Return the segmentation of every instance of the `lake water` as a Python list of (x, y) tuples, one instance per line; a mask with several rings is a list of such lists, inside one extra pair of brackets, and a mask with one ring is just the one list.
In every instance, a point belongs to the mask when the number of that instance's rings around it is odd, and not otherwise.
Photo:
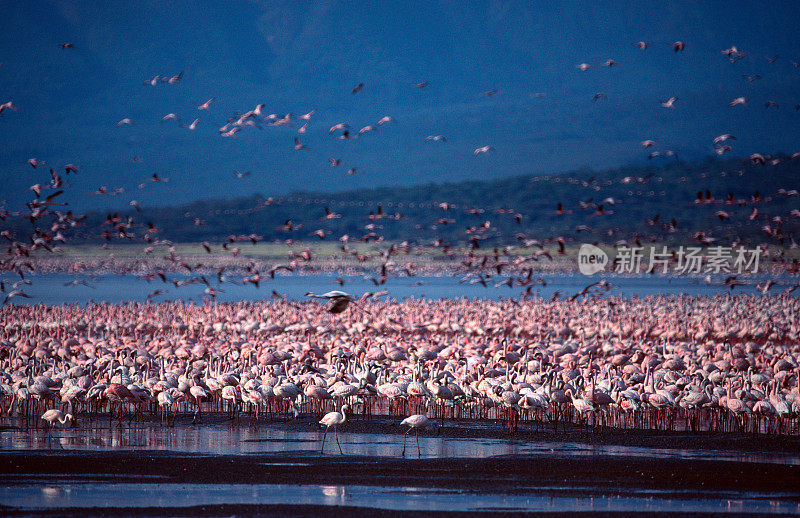
[(627, 489), (620, 491), (597, 488), (528, 488), (511, 493), (416, 487), (390, 487), (351, 485), (287, 484), (231, 484), (129, 483), (99, 482), (91, 478), (84, 481), (61, 481), (45, 483), (21, 480), (13, 486), (0, 487), (0, 504), (33, 511), (58, 508), (149, 507), (183, 507), (227, 504), (352, 506), (365, 508), (410, 511), (453, 511), (601, 512), (628, 512), (726, 513), (791, 514), (800, 511), (793, 495), (715, 493), (701, 496), (695, 493)]
[[(79, 429), (58, 429), (50, 439), (44, 429), (10, 428), (0, 433), (0, 451), (82, 451), (91, 452), (133, 450), (155, 450), (165, 452), (220, 455), (227, 454), (265, 455), (276, 454), (306, 455), (319, 453), (324, 432), (317, 426), (310, 426), (310, 431), (284, 430), (280, 424), (236, 425), (211, 421), (196, 425), (165, 427), (155, 423), (140, 423), (129, 427), (109, 426), (107, 418), (92, 423), (83, 418)], [(669, 449), (574, 442), (533, 441), (509, 438), (462, 438), (438, 436), (429, 432), (419, 436), (420, 453), (413, 433), (407, 439), (407, 455), (414, 458), (480, 458), (517, 455), (563, 455), (567, 456), (620, 455), (659, 458), (788, 464), (800, 466), (800, 455), (785, 453), (759, 453), (673, 448)], [(403, 449), (403, 436), (399, 434), (342, 432), (339, 438), (345, 454), (381, 457), (399, 457)], [(339, 454), (332, 433), (326, 441), (326, 452)], [(20, 426), (17, 419), (3, 418), (0, 423)]]
[[(384, 285), (378, 286), (360, 276), (343, 277), (344, 285), (338, 286), (335, 275), (304, 275), (278, 276), (273, 280), (263, 281), (258, 288), (251, 284), (244, 285), (227, 282), (217, 286), (217, 301), (261, 300), (271, 297), (273, 290), (289, 299), (302, 300), (307, 291), (319, 293), (340, 289), (356, 296), (369, 292), (387, 291), (389, 297), (399, 300), (406, 298), (468, 298), (497, 299), (501, 297), (519, 297), (526, 289), (522, 287), (495, 286), (490, 282), (488, 287), (461, 281), (463, 275), (437, 276), (391, 278)], [(169, 300), (201, 301), (209, 296), (203, 293), (206, 286), (200, 283), (178, 288), (160, 281), (146, 281), (134, 275), (102, 275), (90, 277), (79, 277), (63, 274), (29, 275), (32, 284), (19, 287), (32, 298), (14, 297), (11, 302), (18, 304), (43, 303), (49, 305), (64, 303), (143, 301), (156, 290), (166, 291), (152, 298), (154, 302)], [(681, 294), (705, 296), (728, 293), (758, 294), (755, 284), (764, 280), (760, 278), (748, 278), (747, 285), (737, 286), (733, 291), (722, 285), (723, 278), (714, 279), (711, 285), (699, 278), (642, 275), (633, 277), (613, 276), (604, 277), (611, 285), (611, 290), (601, 292), (605, 295), (642, 296), (665, 294)], [(561, 298), (572, 296), (589, 284), (601, 280), (597, 277), (587, 277), (580, 274), (543, 275), (546, 286), (536, 285), (535, 293), (544, 298), (550, 298), (558, 291)], [(778, 293), (787, 285), (793, 285), (797, 280), (788, 278), (772, 288), (772, 293)], [(64, 286), (75, 279), (85, 280), (89, 287), (82, 284)], [(0, 277), (7, 282), (16, 282), (18, 278), (6, 275)], [(169, 279), (186, 280), (186, 276), (170, 275)], [(492, 280), (498, 283), (507, 277), (499, 277)], [(800, 289), (792, 293), (800, 296)], [(212, 276), (208, 276), (209, 280), (217, 280)]]

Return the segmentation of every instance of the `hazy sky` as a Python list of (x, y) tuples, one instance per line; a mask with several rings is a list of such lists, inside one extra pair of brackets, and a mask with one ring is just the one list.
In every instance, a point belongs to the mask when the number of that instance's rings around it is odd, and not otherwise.
[[(283, 193), (296, 189), (339, 190), (358, 187), (476, 179), (648, 162), (639, 141), (650, 139), (688, 159), (712, 154), (712, 138), (722, 133), (735, 134), (734, 153), (800, 151), (800, 69), (791, 64), (800, 60), (799, 2), (658, 2), (292, 2), (19, 2), (4, 7), (4, 27), (0, 37), (0, 102), (12, 101), (19, 111), (0, 114), (1, 197), (13, 208), (31, 197), (28, 186), (49, 181), (48, 166), (80, 165), (78, 176), (70, 175), (67, 201), (80, 210), (127, 205), (132, 198), (144, 205), (169, 204), (201, 198)], [(299, 135), (295, 126), (246, 128), (232, 138), (221, 138), (217, 130), (234, 114), (252, 109), (263, 102), (267, 113), (300, 115), (316, 109), (305, 134)], [(396, 121), (354, 140), (333, 140), (328, 133), (329, 126), (344, 121), (356, 130), (389, 115)], [(143, 84), (156, 75), (170, 76), (183, 72), (180, 84)], [(161, 118), (172, 111), (186, 124), (200, 117), (194, 132)], [(732, 65), (720, 51), (735, 45), (747, 55)], [(116, 198), (89, 194), (100, 186), (125, 188)], [(136, 187), (154, 173), (171, 182)], [(493, 145), (495, 153), (473, 157), (474, 148)], [(24, 161), (34, 157), (48, 163), (34, 170)], [(673, 110), (659, 105), (670, 96), (679, 97)], [(738, 96), (748, 96), (747, 106), (727, 106)], [(675, 54), (669, 44), (685, 40), (686, 50)], [(247, 179), (235, 180), (232, 170), (253, 171)], [(426, 135), (445, 135), (447, 142), (424, 142)], [(294, 151), (293, 137), (298, 136), (309, 149)], [(207, 112), (196, 107), (211, 97), (216, 98)], [(342, 158), (343, 166), (330, 168), (327, 158)], [(652, 45), (644, 52), (633, 46), (640, 39)], [(130, 118), (135, 125), (116, 127), (122, 118)], [(361, 93), (349, 93), (357, 83), (365, 84)], [(593, 103), (592, 96), (600, 91), (608, 96)], [(767, 100), (778, 102), (779, 108), (764, 108)], [(575, 67), (582, 62), (593, 66), (585, 72)], [(761, 78), (750, 83), (743, 75), (757, 75)], [(351, 166), (361, 174), (344, 176)], [(610, 57), (618, 66), (601, 66)], [(422, 90), (411, 84), (429, 82)], [(67, 41), (75, 48), (58, 48)]]

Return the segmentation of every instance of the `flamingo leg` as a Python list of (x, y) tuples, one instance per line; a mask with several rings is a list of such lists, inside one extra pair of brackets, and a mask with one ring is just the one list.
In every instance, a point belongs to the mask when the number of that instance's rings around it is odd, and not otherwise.
[(336, 427), (334, 428), (335, 432), (335, 436), (337, 444), (340, 450), (340, 454), (343, 455), (343, 452), (341, 446), (339, 442), (338, 435), (338, 427)]
[(325, 439), (326, 437), (328, 428), (326, 428), (323, 436), (322, 447), (321, 452), (319, 453), (323, 454), (324, 452)]

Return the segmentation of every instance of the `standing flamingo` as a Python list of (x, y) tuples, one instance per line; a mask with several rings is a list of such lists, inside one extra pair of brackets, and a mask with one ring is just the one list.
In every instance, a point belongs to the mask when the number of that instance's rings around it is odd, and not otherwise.
[(67, 421), (71, 421), (73, 418), (72, 414), (69, 413), (65, 414), (60, 410), (56, 409), (50, 409), (45, 412), (41, 417), (41, 419), (49, 423), (48, 431), (48, 435), (51, 434), (53, 428), (57, 422), (64, 425)]
[(325, 439), (329, 428), (333, 426), (334, 428), (336, 440), (342, 455), (343, 453), (338, 437), (338, 426), (344, 424), (346, 420), (346, 412), (350, 407), (346, 404), (341, 407), (341, 412), (334, 411), (328, 413), (318, 422), (322, 425), (326, 425), (326, 429), (323, 436), (321, 455), (324, 451)]
[(404, 435), (403, 456), (405, 456), (406, 446), (406, 440), (408, 433), (412, 430), (416, 431), (415, 432), (418, 448), (418, 456), (421, 456), (421, 452), (419, 444), (419, 428), (428, 428), (431, 424), (429, 419), (424, 415), (416, 414), (404, 419), (401, 423), (401, 425), (409, 426), (409, 428)]

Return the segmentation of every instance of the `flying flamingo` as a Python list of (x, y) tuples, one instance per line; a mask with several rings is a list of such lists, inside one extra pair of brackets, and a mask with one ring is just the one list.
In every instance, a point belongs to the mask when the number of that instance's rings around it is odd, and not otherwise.
[(715, 137), (713, 141), (714, 145), (716, 145), (721, 142), (724, 142), (729, 139), (736, 140), (736, 137), (730, 134), (723, 134), (716, 137)]
[(351, 302), (356, 301), (351, 295), (339, 290), (333, 290), (320, 295), (312, 292), (307, 292), (304, 296), (315, 298), (320, 298), (330, 300), (331, 304), (328, 308), (328, 312), (335, 314), (341, 313), (345, 311)]
[(4, 110), (9, 109), (13, 111), (17, 111), (17, 108), (14, 106), (12, 101), (8, 101), (8, 102), (0, 104), (0, 113), (1, 115)]
[(202, 110), (208, 110), (210, 105), (215, 99), (215, 97), (212, 97), (204, 103), (198, 106), (197, 109)]
[(678, 97), (670, 97), (668, 100), (661, 103), (661, 106), (667, 108), (674, 108), (674, 104), (678, 99)]

